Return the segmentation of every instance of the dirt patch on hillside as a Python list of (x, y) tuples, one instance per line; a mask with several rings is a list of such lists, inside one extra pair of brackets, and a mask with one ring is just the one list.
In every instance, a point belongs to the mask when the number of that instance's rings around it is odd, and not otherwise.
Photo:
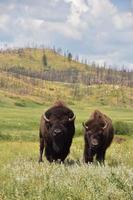
[(119, 137), (115, 136), (113, 140), (113, 142), (119, 143), (120, 144), (126, 141), (126, 139), (124, 138)]

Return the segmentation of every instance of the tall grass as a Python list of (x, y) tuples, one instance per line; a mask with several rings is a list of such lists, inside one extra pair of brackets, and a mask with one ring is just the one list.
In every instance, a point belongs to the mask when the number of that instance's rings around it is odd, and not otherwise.
[[(29, 106), (23, 107), (14, 105), (10, 106), (0, 107), (1, 112), (0, 119), (0, 139), (1, 137), (0, 146), (0, 200), (35, 200), (39, 199), (43, 200), (60, 200), (64, 199), (73, 200), (107, 200), (132, 200), (133, 196), (133, 157), (132, 152), (133, 140), (132, 136), (120, 136), (124, 139), (119, 139), (115, 140), (107, 152), (106, 159), (106, 166), (101, 166), (96, 163), (92, 165), (86, 165), (82, 163), (83, 149), (83, 136), (74, 138), (69, 157), (65, 162), (65, 164), (58, 164), (54, 163), (50, 165), (45, 158), (43, 164), (38, 164), (39, 142), (28, 142), (30, 141), (38, 141), (38, 130), (41, 113), (48, 108), (50, 104), (44, 106), (32, 103)], [(81, 122), (89, 118), (90, 113), (97, 107), (79, 101), (78, 103), (70, 106), (74, 111), (77, 117), (76, 120), (76, 135), (82, 135), (82, 127)], [(112, 108), (108, 106), (102, 106), (97, 108), (108, 115), (115, 121), (119, 120), (124, 121), (132, 126), (132, 120), (133, 114), (132, 109), (124, 108)]]
[[(108, 152), (107, 150), (106, 162), (105, 166), (101, 166), (95, 163), (92, 165), (86, 165), (82, 163), (83, 145), (83, 141), (82, 137), (80, 138), (75, 138), (71, 149), (71, 153), (67, 159), (64, 164), (56, 164), (58, 163), (49, 164), (44, 158), (44, 163), (38, 164), (37, 160), (38, 156), (38, 143), (22, 142), (0, 142), (0, 152), (2, 155), (0, 162), (0, 198), (3, 200), (34, 200), (38, 199), (43, 200), (60, 200), (64, 199), (73, 200), (104, 200), (108, 199), (115, 200), (132, 200), (133, 196), (133, 165), (132, 148), (133, 140), (129, 136), (123, 139), (127, 139), (120, 144), (115, 142), (114, 141)], [(8, 145), (8, 149), (4, 148)]]
[(0, 186), (1, 192), (1, 198), (11, 200), (31, 200), (35, 199), (46, 200), (60, 200), (64, 199), (73, 200), (86, 200), (84, 199), (93, 200), (101, 200), (105, 199), (118, 200), (131, 200), (133, 196), (133, 171), (125, 166), (112, 167), (110, 168), (107, 164), (105, 167), (95, 166), (88, 166), (81, 164), (82, 165), (75, 164), (71, 166), (54, 164), (50, 165), (48, 163), (40, 166), (32, 161), (28, 161), (25, 159), (18, 159), (10, 165), (6, 165), (2, 171), (3, 175), (5, 174), (4, 180)]

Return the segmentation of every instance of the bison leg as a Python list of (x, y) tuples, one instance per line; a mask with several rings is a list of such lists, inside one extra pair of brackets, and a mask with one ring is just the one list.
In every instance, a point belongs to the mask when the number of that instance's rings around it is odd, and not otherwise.
[(89, 146), (86, 138), (85, 139), (84, 151), (84, 155), (83, 158), (84, 156), (83, 160), (85, 163), (92, 162), (93, 162), (93, 157), (88, 150), (89, 150)]
[(42, 158), (44, 147), (44, 138), (40, 138), (40, 151), (39, 162), (43, 162)]
[(90, 156), (85, 155), (84, 158), (84, 162), (87, 163), (92, 163), (93, 161), (93, 156), (91, 155), (92, 156), (88, 155)]
[(88, 152), (88, 162), (91, 163), (93, 162), (93, 158), (95, 154), (95, 152), (91, 149), (89, 149)]
[(105, 150), (101, 150), (103, 151), (99, 151), (96, 156), (96, 160), (100, 163), (103, 163), (104, 165), (105, 155)]
[(52, 154), (52, 147), (50, 146), (46, 146), (45, 151), (45, 155), (47, 159), (50, 163), (54, 161)]
[(84, 162), (87, 163), (92, 163), (93, 162), (93, 158), (94, 154), (90, 149), (88, 150), (89, 149), (85, 147), (84, 152)]
[(65, 159), (69, 153), (69, 150), (67, 151), (62, 155), (64, 156), (61, 156), (61, 162), (65, 163), (64, 162)]

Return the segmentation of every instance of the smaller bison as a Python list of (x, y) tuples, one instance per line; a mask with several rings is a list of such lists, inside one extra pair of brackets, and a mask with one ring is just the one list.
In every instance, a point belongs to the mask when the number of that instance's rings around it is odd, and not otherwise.
[(39, 135), (40, 141), (40, 153), (39, 162), (42, 162), (42, 156), (44, 148), (45, 146), (45, 155), (48, 161), (51, 162), (59, 160), (64, 161), (68, 154), (70, 150), (70, 148), (75, 131), (75, 127), (74, 123), (75, 119), (75, 116), (72, 110), (67, 107), (63, 102), (59, 101), (54, 106), (50, 108), (42, 115), (41, 119)]
[(113, 128), (111, 119), (104, 114), (97, 110), (91, 115), (91, 116), (89, 120), (84, 123), (83, 122), (84, 132), (84, 143), (85, 141), (84, 148), (84, 161), (85, 163), (89, 163), (93, 162), (93, 158), (96, 154), (96, 160), (101, 163), (104, 163), (106, 149), (109, 147), (113, 139), (114, 134), (114, 130)]

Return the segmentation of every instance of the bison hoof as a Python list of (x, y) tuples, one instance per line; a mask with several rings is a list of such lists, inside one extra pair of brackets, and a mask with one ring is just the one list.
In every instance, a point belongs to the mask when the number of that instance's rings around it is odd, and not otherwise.
[(43, 160), (39, 160), (38, 163), (45, 162)]

